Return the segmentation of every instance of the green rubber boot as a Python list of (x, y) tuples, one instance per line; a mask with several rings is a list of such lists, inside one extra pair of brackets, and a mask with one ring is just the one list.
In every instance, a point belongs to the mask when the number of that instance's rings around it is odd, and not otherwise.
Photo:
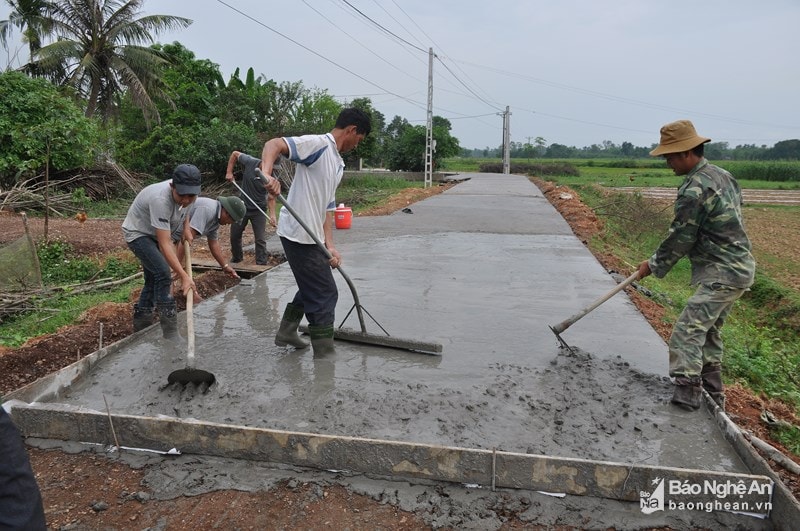
[(334, 340), (334, 330), (333, 325), (310, 325), (309, 330), (314, 356), (321, 357), (335, 353)]
[(276, 346), (286, 346), (290, 345), (298, 349), (307, 347), (309, 343), (301, 338), (298, 333), (298, 327), (304, 315), (303, 310), (290, 303), (287, 305), (274, 341)]

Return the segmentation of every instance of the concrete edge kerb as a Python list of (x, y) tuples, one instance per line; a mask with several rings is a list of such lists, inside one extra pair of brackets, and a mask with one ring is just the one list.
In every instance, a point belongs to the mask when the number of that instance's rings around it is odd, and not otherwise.
[[(708, 393), (704, 391), (705, 404), (713, 413), (718, 426), (724, 437), (731, 445), (750, 471), (771, 478), (774, 485), (770, 518), (780, 528), (790, 529), (787, 523), (800, 521), (800, 504), (795, 498), (793, 494), (777, 474), (745, 438), (741, 430), (720, 407), (716, 404)], [(783, 522), (784, 526), (778, 524)]]
[[(12, 418), (26, 437), (53, 439), (165, 451), (174, 447), (184, 453), (263, 461), (326, 470), (343, 470), (395, 478), (428, 480), (570, 494), (635, 502), (639, 500), (642, 492), (650, 492), (659, 480), (679, 481), (683, 484), (703, 484), (708, 481), (723, 484), (758, 484), (772, 490), (773, 480), (767, 476), (620, 463), (476, 449), (309, 433), (292, 432), (168, 418), (157, 418), (61, 408), (57, 405), (23, 404), (17, 402), (11, 409)], [(763, 491), (755, 493), (749, 492), (736, 500), (754, 504), (770, 500)], [(713, 502), (713, 496), (693, 492), (693, 502)]]
[(4, 401), (18, 400), (26, 403), (43, 402), (56, 399), (63, 391), (71, 386), (85, 375), (90, 373), (93, 367), (106, 357), (121, 350), (159, 324), (156, 323), (146, 328), (98, 350), (65, 367), (58, 371), (47, 375), (35, 381), (4, 396)]

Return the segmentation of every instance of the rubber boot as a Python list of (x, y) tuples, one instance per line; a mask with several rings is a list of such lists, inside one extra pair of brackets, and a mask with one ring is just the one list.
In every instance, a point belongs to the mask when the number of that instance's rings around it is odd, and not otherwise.
[(276, 346), (285, 346), (290, 345), (298, 349), (307, 347), (309, 343), (301, 338), (298, 334), (298, 327), (304, 315), (303, 310), (290, 303), (286, 307), (286, 308), (274, 341)]
[(333, 325), (309, 325), (309, 331), (313, 352), (315, 357), (320, 357), (335, 353), (334, 340), (334, 330)]
[(721, 374), (721, 365), (718, 363), (708, 363), (703, 366), (701, 374), (703, 388), (706, 390), (714, 401), (719, 407), (724, 409), (724, 404), (725, 396), (723, 390), (723, 384)]
[(133, 332), (135, 333), (149, 327), (153, 323), (154, 313), (152, 308), (148, 309), (144, 309), (134, 306), (133, 319)]
[(684, 409), (691, 411), (699, 409), (701, 402), (701, 377), (690, 377), (680, 376), (675, 378), (675, 386), (673, 396), (671, 400), (672, 403)]
[(172, 303), (158, 304), (159, 319), (164, 339), (175, 341), (181, 339), (177, 325), (177, 304), (173, 301)]

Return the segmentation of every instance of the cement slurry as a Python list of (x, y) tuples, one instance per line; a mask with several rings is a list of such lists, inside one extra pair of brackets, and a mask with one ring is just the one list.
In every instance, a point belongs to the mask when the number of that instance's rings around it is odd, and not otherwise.
[[(218, 383), (206, 394), (191, 397), (165, 386), (168, 373), (185, 366), (185, 345), (163, 341), (156, 326), (126, 349), (106, 358), (57, 402), (105, 412), (105, 401), (113, 413), (188, 418), (256, 427), (467, 447), (706, 470), (748, 472), (704, 409), (690, 414), (669, 405), (671, 386), (667, 378), (667, 347), (622, 292), (561, 334), (577, 351), (573, 356), (560, 349), (549, 327), (572, 315), (613, 288), (615, 283), (536, 187), (521, 175), (470, 174), (458, 176), (467, 179), (444, 193), (409, 206), (412, 212), (380, 217), (355, 217), (350, 230), (335, 230), (334, 238), (363, 305), (392, 336), (443, 343), (441, 357), (338, 341), (334, 356), (316, 360), (310, 349), (294, 351), (272, 345), (284, 306), (294, 295), (295, 283), (286, 263), (195, 307), (196, 367), (215, 373)], [(352, 305), (352, 297), (341, 276), (335, 273), (340, 290), (337, 325)], [(344, 325), (358, 329), (358, 320), (352, 314)], [(368, 332), (381, 332), (367, 317)], [(268, 243), (279, 250), (278, 240)]]

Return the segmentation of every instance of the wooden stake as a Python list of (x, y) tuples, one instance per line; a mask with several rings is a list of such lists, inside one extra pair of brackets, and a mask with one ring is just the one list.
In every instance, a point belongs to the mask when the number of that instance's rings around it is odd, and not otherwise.
[(110, 426), (113, 438), (114, 438), (115, 444), (118, 452), (120, 452), (120, 445), (116, 435), (110, 411), (105, 395), (103, 397), (106, 407)]

